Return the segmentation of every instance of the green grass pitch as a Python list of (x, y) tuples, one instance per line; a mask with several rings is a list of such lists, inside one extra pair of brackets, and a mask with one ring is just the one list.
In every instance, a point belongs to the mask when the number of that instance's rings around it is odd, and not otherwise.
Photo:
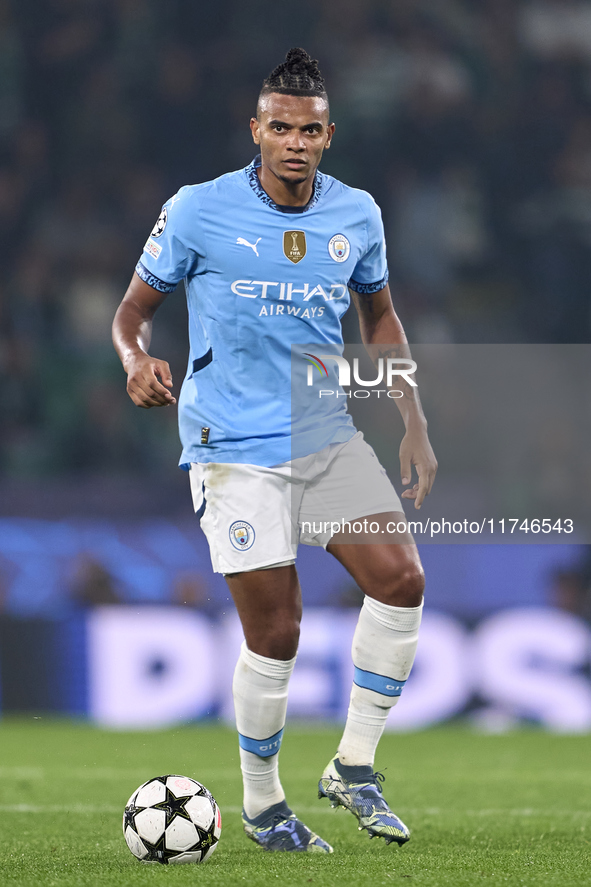
[[(333, 729), (290, 727), (281, 752), (282, 777), (290, 805), (335, 848), (333, 856), (265, 853), (246, 838), (240, 824), (241, 793), (236, 739), (231, 729), (196, 725), (167, 731), (127, 733), (101, 731), (87, 725), (32, 719), (0, 723), (0, 884), (45, 887), (198, 885), (357, 885), (365, 887), (394, 883), (416, 885), (591, 885), (591, 738), (584, 736), (556, 736), (530, 730), (491, 737), (451, 726), (415, 734), (386, 735), (380, 745), (377, 766), (386, 769), (385, 796), (413, 831), (411, 841), (401, 849), (358, 832), (353, 816), (316, 799), (316, 784), (324, 765), (334, 752), (339, 733)], [(127, 850), (121, 831), (121, 814), (127, 798), (142, 781), (169, 772), (192, 776), (208, 785), (223, 810), (223, 830), (220, 846), (205, 866), (163, 867), (138, 863)]]

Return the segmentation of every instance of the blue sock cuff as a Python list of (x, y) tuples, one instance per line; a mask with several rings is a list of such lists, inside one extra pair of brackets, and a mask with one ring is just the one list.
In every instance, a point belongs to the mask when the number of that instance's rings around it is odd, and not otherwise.
[(386, 696), (395, 697), (400, 696), (406, 681), (400, 681), (355, 667), (354, 672), (354, 683), (360, 687), (371, 690)]
[(240, 748), (261, 757), (269, 757), (278, 753), (281, 745), (284, 729), (283, 728), (269, 738), (261, 740), (249, 738), (240, 733), (238, 735)]

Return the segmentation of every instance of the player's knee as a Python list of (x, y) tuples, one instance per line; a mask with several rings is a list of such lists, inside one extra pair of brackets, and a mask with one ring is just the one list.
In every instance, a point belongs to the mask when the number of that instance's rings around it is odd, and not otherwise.
[(420, 563), (412, 561), (402, 565), (396, 564), (383, 571), (381, 576), (376, 576), (370, 587), (365, 591), (368, 595), (390, 606), (405, 607), (419, 607), (422, 601), (425, 584), (424, 572)]
[(278, 621), (271, 627), (257, 633), (257, 638), (247, 644), (253, 652), (271, 659), (286, 660), (293, 658), (297, 653), (300, 631), (300, 624), (297, 616)]
[[(392, 584), (392, 596), (393, 600), (391, 605), (395, 606), (412, 607), (419, 607), (422, 601), (425, 584), (425, 579), (423, 570), (420, 564), (413, 564), (406, 567), (394, 580)], [(393, 603), (395, 599), (398, 603)]]

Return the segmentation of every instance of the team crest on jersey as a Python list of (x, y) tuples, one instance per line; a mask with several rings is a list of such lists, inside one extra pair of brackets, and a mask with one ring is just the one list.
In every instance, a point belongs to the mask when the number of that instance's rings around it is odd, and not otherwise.
[(307, 250), (305, 231), (285, 231), (283, 237), (283, 248), (285, 256), (293, 263), (297, 264), (305, 257)]
[(330, 255), (333, 260), (339, 263), (346, 261), (350, 253), (350, 242), (343, 234), (337, 234), (329, 240), (328, 249)]
[(159, 217), (151, 233), (151, 237), (159, 237), (163, 232), (166, 226), (167, 222), (167, 212), (166, 208), (163, 208)]
[(251, 548), (255, 540), (255, 532), (252, 526), (247, 521), (235, 521), (230, 527), (229, 533), (230, 541), (234, 548), (240, 551), (245, 551)]

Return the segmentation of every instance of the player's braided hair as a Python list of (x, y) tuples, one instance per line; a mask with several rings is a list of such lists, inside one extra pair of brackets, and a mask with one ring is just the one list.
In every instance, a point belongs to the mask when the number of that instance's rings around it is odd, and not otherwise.
[(327, 98), (324, 79), (319, 69), (317, 60), (312, 59), (303, 48), (293, 48), (288, 51), (284, 62), (277, 66), (264, 81), (261, 93), (263, 95), (273, 92), (290, 95), (301, 96), (315, 96)]

